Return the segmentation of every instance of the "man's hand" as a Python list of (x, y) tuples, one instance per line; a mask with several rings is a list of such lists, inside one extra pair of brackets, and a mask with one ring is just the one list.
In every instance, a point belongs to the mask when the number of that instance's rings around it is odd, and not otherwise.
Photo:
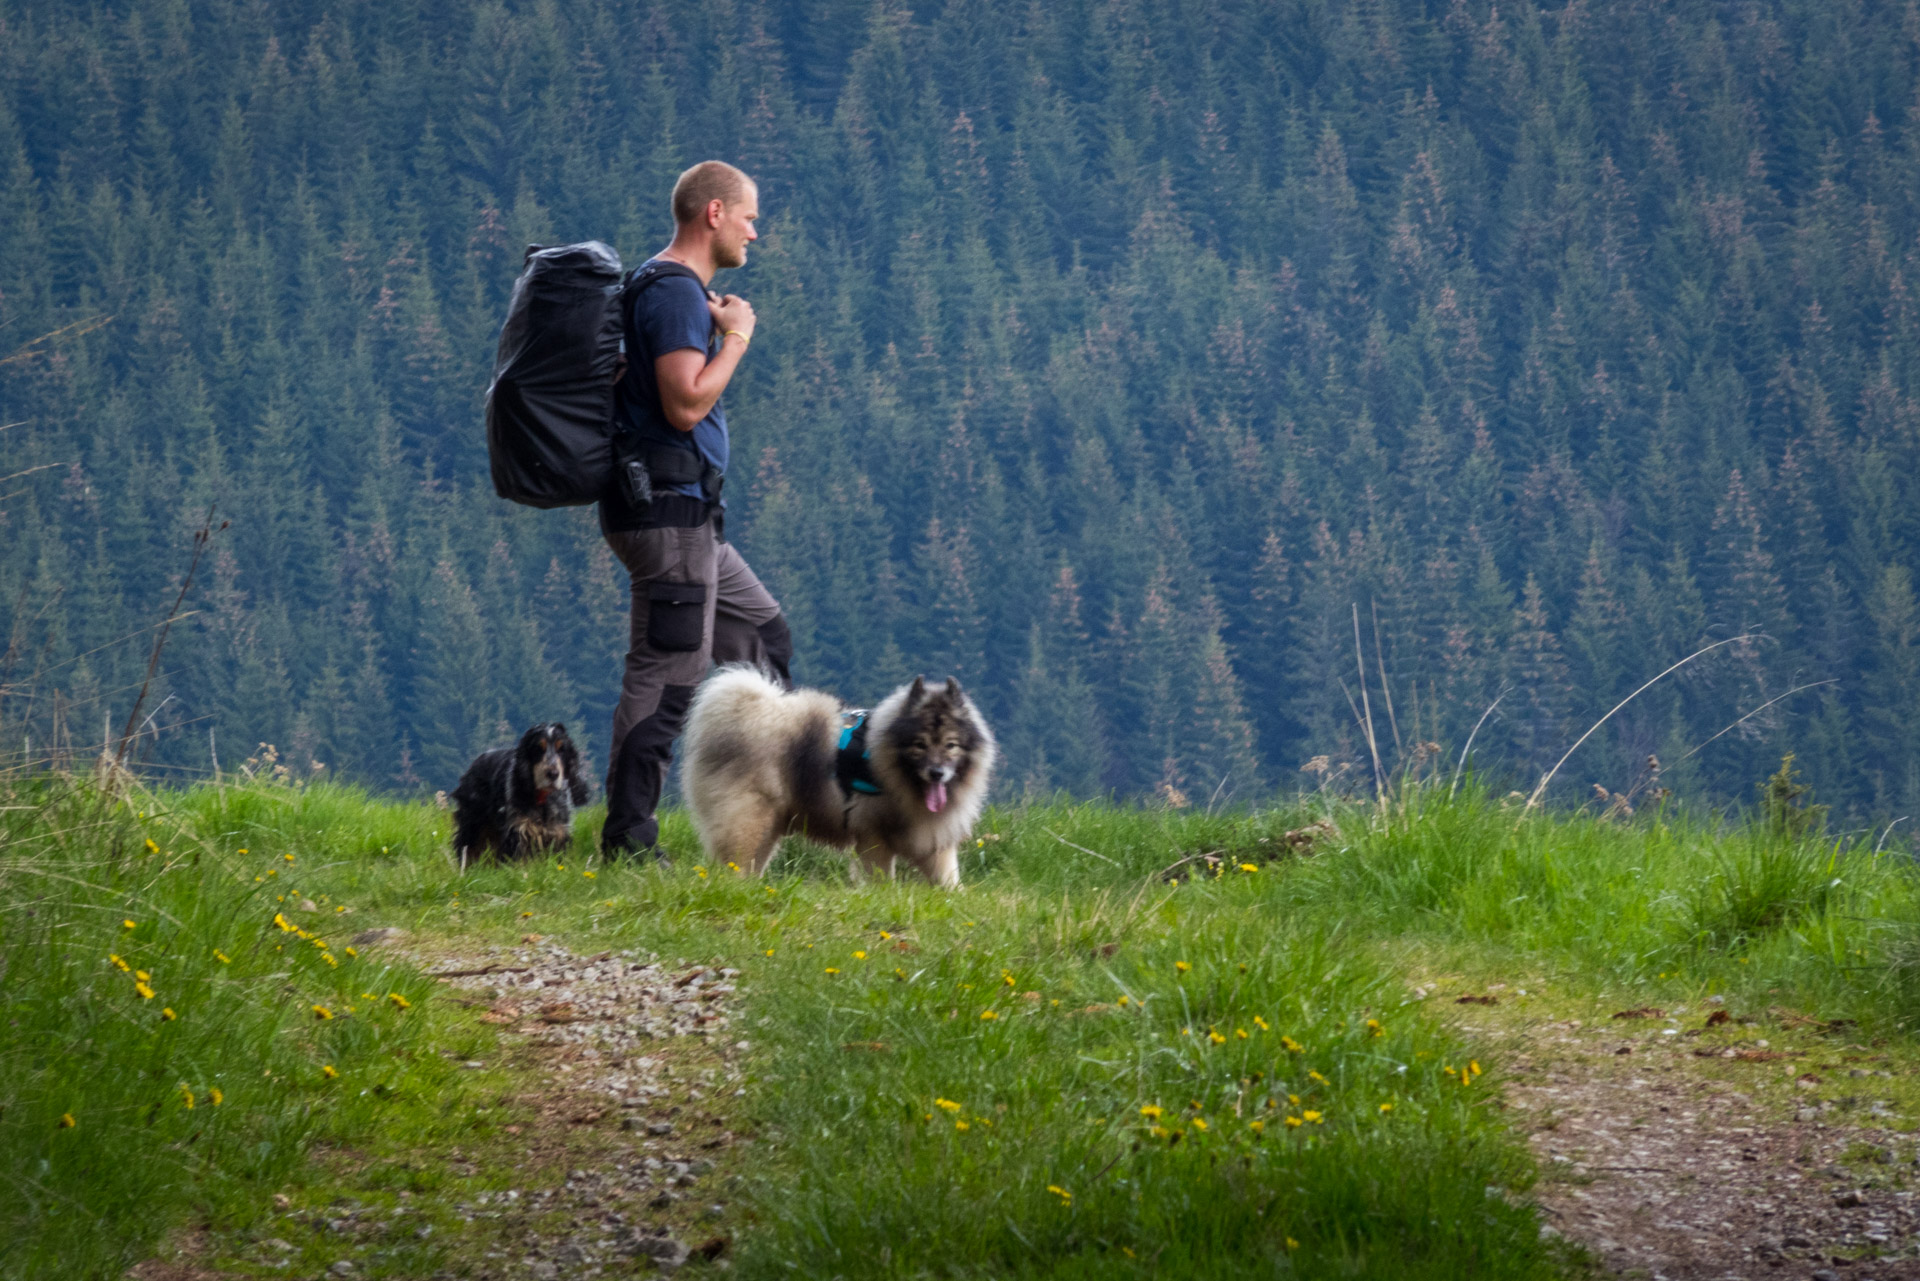
[(690, 431), (710, 412), (724, 390), (748, 344), (726, 341), (725, 332), (732, 329), (750, 341), (757, 321), (752, 306), (744, 299), (731, 294), (717, 300), (710, 293), (707, 300), (715, 331), (722, 335), (721, 345), (709, 360), (708, 352), (689, 347), (660, 355), (655, 362), (656, 381), (664, 414), (670, 424), (679, 431)]
[(729, 330), (738, 332), (751, 341), (756, 323), (756, 317), (752, 305), (744, 298), (729, 294), (716, 301), (708, 300), (715, 330), (723, 334)]

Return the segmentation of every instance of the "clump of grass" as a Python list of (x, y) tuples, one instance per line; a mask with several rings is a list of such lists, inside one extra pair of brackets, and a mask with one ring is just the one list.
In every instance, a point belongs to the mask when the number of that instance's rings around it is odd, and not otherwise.
[(441, 1070), (408, 1058), (421, 1037), (428, 983), (417, 972), (359, 955), (333, 921), (288, 902), (298, 860), (255, 873), (265, 854), (209, 838), (159, 798), (138, 794), (121, 801), (69, 780), (46, 778), (13, 784), (0, 800), (0, 1079), (0, 1167), (9, 1171), (9, 1195), (0, 1199), (0, 1275), (90, 1277), (118, 1275), (193, 1209), (204, 1214), (249, 1213), (317, 1141), (364, 1132), (398, 1107), (421, 1104), (437, 1090)]

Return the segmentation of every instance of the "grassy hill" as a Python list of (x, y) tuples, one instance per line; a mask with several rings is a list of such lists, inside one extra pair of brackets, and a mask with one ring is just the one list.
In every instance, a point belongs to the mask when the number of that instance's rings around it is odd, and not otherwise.
[[(1787, 794), (1770, 818), (1744, 828), (1677, 813), (1548, 816), (1440, 779), (1375, 805), (1319, 797), (1252, 814), (1049, 805), (990, 812), (964, 864), (965, 891), (850, 883), (837, 855), (800, 847), (763, 883), (703, 864), (681, 815), (666, 826), (674, 867), (607, 865), (594, 856), (590, 815), (574, 851), (523, 865), (456, 870), (444, 851), (447, 814), (346, 789), (270, 781), (109, 795), (84, 782), (48, 777), (10, 785), (0, 815), (0, 1157), (24, 1192), (0, 1203), (0, 1271), (11, 1276), (99, 1276), (176, 1253), (222, 1275), (316, 1275), (344, 1258), (353, 1276), (587, 1276), (586, 1265), (521, 1263), (476, 1190), (578, 1185), (593, 1162), (640, 1159), (617, 1115), (555, 1118), (550, 1083), (635, 1051), (553, 1049), (475, 1013), (493, 994), (428, 977), (451, 956), (541, 946), (739, 970), (727, 1043), (659, 1041), (639, 1062), (686, 1063), (696, 1107), (743, 1144), (715, 1151), (726, 1202), (711, 1215), (729, 1267), (753, 1275), (1063, 1276), (1554, 1276), (1585, 1268), (1580, 1250), (1540, 1231), (1535, 1160), (1501, 1101), (1515, 1043), (1462, 1019), (1461, 993), (1524, 1011), (1682, 1006), (1756, 1012), (1758, 1022), (1720, 1020), (1688, 1046), (1842, 1035), (1911, 1058), (1920, 903), (1909, 859), (1875, 852), (1877, 834), (1819, 837)], [(1743, 1091), (1785, 1109), (1822, 1093), (1758, 1063)], [(394, 1213), (385, 1236), (344, 1238), (342, 1197), (356, 1214)], [(703, 1191), (655, 1207), (663, 1223), (691, 1224)], [(397, 943), (351, 944), (376, 926), (406, 931)]]

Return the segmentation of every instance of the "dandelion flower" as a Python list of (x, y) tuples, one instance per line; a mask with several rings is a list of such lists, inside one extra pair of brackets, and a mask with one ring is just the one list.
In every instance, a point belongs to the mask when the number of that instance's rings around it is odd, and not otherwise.
[(1260, 870), (1258, 866), (1250, 863), (1243, 863), (1239, 865), (1239, 870), (1244, 873), (1254, 873)]
[(1176, 971), (1183, 974), (1189, 972), (1191, 968), (1190, 964), (1185, 961), (1175, 961), (1175, 967)]
[(1288, 1250), (1297, 1250), (1301, 1244), (1296, 1239), (1289, 1236), (1285, 1238), (1285, 1245)]
[(1301, 1102), (1300, 1095), (1289, 1093), (1287, 1097), (1289, 1102), (1293, 1106), (1299, 1106)]
[(1209, 1129), (1207, 1122), (1202, 1118), (1197, 1116), (1191, 1119), (1192, 1126), (1198, 1131), (1205, 1132)]
[(144, 999), (150, 1000), (154, 998), (156, 992), (143, 980), (136, 982), (135, 987), (136, 992)]
[(1261, 1016), (1255, 1016), (1253, 1021), (1262, 1032), (1270, 1030), (1270, 1026)]
[(74, 1128), (77, 1123), (73, 1115), (69, 1112), (62, 1114), (59, 1123), (59, 1128)]
[(137, 928), (137, 923), (131, 919), (123, 919), (123, 928), (129, 930)]
[(357, 959), (358, 954), (356, 948), (349, 946), (343, 949), (347, 956)]
[(1212, 1044), (1224, 1044), (1227, 1038), (1215, 1029), (1209, 1029), (1209, 1039)]
[(908, 976), (902, 968), (896, 967), (893, 972), (896, 979), (900, 981), (908, 981)]
[(1142, 1106), (1139, 1110), (1140, 1115), (1157, 1120), (1163, 1115), (1163, 1109), (1157, 1105), (1150, 1104)]
[(885, 930), (881, 930), (879, 933), (880, 938), (884, 941), (893, 939), (893, 935), (889, 932)]
[(1481, 1070), (1480, 1066), (1476, 1060), (1470, 1060), (1468, 1068), (1472, 1075), (1477, 1076), (1481, 1074)]
[(1317, 1111), (1311, 1110), (1307, 1110), (1302, 1113), (1303, 1119), (1309, 1123), (1320, 1124), (1324, 1122), (1323, 1114)]
[(221, 1106), (224, 1100), (224, 1094), (219, 1088), (213, 1088), (208, 1093), (208, 1099), (211, 1105), (215, 1107)]
[(188, 1086), (183, 1083), (180, 1088), (184, 1106), (188, 1110), (192, 1110), (195, 1106), (195, 1099), (192, 1090)]
[(857, 950), (852, 953), (853, 958), (857, 960), (865, 960), (867, 957), (867, 953), (863, 950)]
[(775, 955), (775, 949), (769, 948), (765, 950), (765, 954), (767, 957), (771, 957)]
[(397, 1009), (404, 1010), (410, 1008), (411, 1002), (401, 994), (397, 992), (390, 992), (388, 999)]
[(243, 855), (249, 853), (249, 850), (246, 848), (241, 848), (236, 852)]
[(949, 1112), (956, 1113), (962, 1110), (962, 1105), (957, 1102), (943, 1098), (936, 1098), (934, 1102), (936, 1107), (940, 1108)]
[(1237, 1039), (1244, 1040), (1249, 1039), (1249, 1034), (1243, 1029), (1236, 1029), (1235, 1035)]
[(592, 870), (585, 870), (582, 874), (584, 879), (596, 879), (596, 873)]
[(315, 1004), (310, 1007), (316, 1019), (323, 1021), (331, 1020), (335, 1017), (329, 1009), (321, 1005)]
[(998, 1014), (990, 1009), (982, 1011), (980, 1017), (982, 1021), (994, 1021), (998, 1019)]
[(698, 868), (696, 871), (696, 875), (701, 879), (707, 879), (707, 871), (703, 868)]
[(1305, 1048), (1288, 1035), (1283, 1035), (1282, 1040), (1282, 1045), (1284, 1049), (1291, 1053), (1302, 1053)]
[(1390, 1114), (1393, 1109), (1393, 1105), (1390, 1101), (1379, 1104), (1379, 1111), (1383, 1114)]
[(1385, 1033), (1383, 1027), (1378, 1019), (1370, 1019), (1366, 1021), (1366, 1026), (1371, 1036), (1376, 1038), (1381, 1036)]
[(321, 1073), (324, 1079), (331, 1080), (337, 1078), (339, 1074), (335, 1068), (331, 1065), (323, 1065), (321, 1069)]
[(110, 954), (109, 959), (112, 964), (119, 969), (124, 972), (130, 971), (130, 967), (124, 959), (116, 954)]
[(216, 960), (223, 964), (230, 964), (231, 958), (219, 949), (215, 949), (213, 953)]
[(142, 982), (148, 982), (151, 978), (151, 974), (145, 970), (136, 970), (134, 973), (135, 978)]
[(285, 914), (277, 912), (273, 918), (272, 923), (284, 932), (293, 932), (294, 928), (284, 915)]
[(1050, 1193), (1060, 1197), (1063, 1203), (1070, 1203), (1072, 1198), (1072, 1193), (1057, 1185), (1048, 1185), (1046, 1190)]
[(322, 959), (328, 963), (331, 967), (338, 968), (338, 962), (336, 958), (330, 953), (322, 952)]
[(146, 838), (145, 843), (146, 849), (151, 853), (159, 853), (159, 846), (150, 838)]
[(527, 919), (532, 917), (533, 913), (530, 911), (523, 911), (520, 915), (521, 919)]
[(829, 975), (838, 975), (841, 971), (837, 968), (833, 967), (826, 967), (824, 972)]
[(1187, 1036), (1191, 1034), (1191, 1030), (1190, 1027), (1183, 1027), (1180, 1031), (1180, 1036)]
[(1298, 1116), (1288, 1115), (1285, 1119), (1284, 1124), (1289, 1128), (1299, 1128), (1303, 1123), (1302, 1118)]
[(1124, 1007), (1130, 1004), (1130, 1000), (1129, 996), (1123, 994), (1118, 999), (1117, 1005)]
[(290, 853), (287, 853), (282, 856), (285, 861), (291, 863), (296, 861), (295, 856)]
[(1316, 1070), (1310, 1070), (1308, 1074), (1309, 1078), (1320, 1084), (1324, 1085), (1329, 1083), (1327, 1079)]
[(1249, 1122), (1249, 1129), (1256, 1134), (1263, 1133), (1265, 1122), (1257, 1119)]
[(160, 1017), (164, 1021), (174, 1021), (178, 1018), (176, 1012), (170, 1007), (166, 1007), (162, 1009)]

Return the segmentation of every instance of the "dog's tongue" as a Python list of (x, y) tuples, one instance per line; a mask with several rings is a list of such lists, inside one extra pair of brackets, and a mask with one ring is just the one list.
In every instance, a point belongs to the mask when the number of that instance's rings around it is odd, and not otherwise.
[(944, 782), (935, 782), (930, 785), (926, 795), (926, 805), (929, 811), (937, 813), (944, 809), (947, 802), (947, 790)]

